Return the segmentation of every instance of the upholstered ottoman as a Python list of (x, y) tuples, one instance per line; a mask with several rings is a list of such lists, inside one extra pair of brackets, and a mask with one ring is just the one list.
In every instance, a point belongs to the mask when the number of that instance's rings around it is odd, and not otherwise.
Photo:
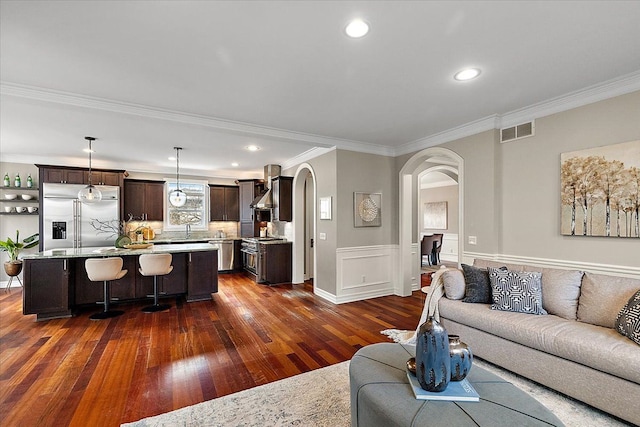
[(473, 426), (509, 427), (518, 426), (563, 426), (562, 422), (531, 396), (497, 376), (476, 366), (472, 367), (468, 379), (480, 396), (480, 402), (457, 402), (416, 400), (406, 378), (406, 361), (415, 355), (415, 347), (391, 343), (382, 343), (367, 346), (359, 350), (353, 357), (350, 363), (351, 427), (434, 426), (456, 427)]

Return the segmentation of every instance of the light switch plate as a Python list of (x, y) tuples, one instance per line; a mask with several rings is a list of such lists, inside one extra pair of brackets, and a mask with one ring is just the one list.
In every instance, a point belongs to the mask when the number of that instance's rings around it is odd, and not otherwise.
[(326, 240), (326, 233), (321, 233), (323, 232), (319, 233), (319, 236), (320, 240)]
[(476, 245), (477, 243), (477, 236), (468, 236), (468, 243), (472, 245)]

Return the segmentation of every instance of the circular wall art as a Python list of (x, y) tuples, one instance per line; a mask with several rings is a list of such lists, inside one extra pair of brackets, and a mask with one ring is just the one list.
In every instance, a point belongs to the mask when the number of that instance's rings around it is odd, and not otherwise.
[(378, 207), (375, 203), (371, 198), (366, 198), (359, 203), (358, 212), (362, 220), (366, 222), (370, 222), (374, 220), (378, 215)]
[(370, 193), (354, 192), (354, 227), (374, 227), (381, 226), (381, 193)]

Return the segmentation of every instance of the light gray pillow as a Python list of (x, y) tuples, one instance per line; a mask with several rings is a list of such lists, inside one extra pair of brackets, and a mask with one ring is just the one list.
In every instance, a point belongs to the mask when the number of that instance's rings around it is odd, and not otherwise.
[(538, 272), (526, 272), (506, 271), (490, 267), (488, 269), (489, 277), (492, 289), (492, 296), (493, 302), (490, 309), (498, 310), (541, 315), (547, 314), (542, 305), (542, 287), (541, 283), (542, 273)]
[(465, 295), (465, 282), (463, 272), (457, 269), (451, 269), (442, 273), (442, 280), (444, 285), (446, 297), (453, 300), (458, 300), (462, 299)]
[(583, 322), (614, 329), (616, 319), (619, 313), (636, 291), (640, 289), (640, 280), (628, 278), (613, 276), (595, 274), (587, 272), (584, 276), (582, 282), (578, 308), (578, 320)]
[(582, 280), (583, 272), (576, 270), (566, 270), (550, 268), (542, 268), (525, 266), (525, 271), (542, 271), (542, 299), (543, 307), (549, 314), (556, 315), (569, 320), (577, 320), (578, 300), (580, 296), (580, 289)]

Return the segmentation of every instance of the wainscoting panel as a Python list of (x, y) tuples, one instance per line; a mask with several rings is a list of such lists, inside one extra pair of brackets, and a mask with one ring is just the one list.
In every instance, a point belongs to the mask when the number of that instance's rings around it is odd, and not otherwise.
[(447, 233), (443, 235), (443, 241), (442, 248), (440, 254), (440, 259), (444, 261), (458, 262), (458, 234), (452, 233)]
[(398, 245), (381, 245), (360, 247), (340, 248), (336, 251), (337, 270), (336, 303), (342, 303), (355, 301), (394, 294), (394, 281), (397, 277), (397, 259)]

